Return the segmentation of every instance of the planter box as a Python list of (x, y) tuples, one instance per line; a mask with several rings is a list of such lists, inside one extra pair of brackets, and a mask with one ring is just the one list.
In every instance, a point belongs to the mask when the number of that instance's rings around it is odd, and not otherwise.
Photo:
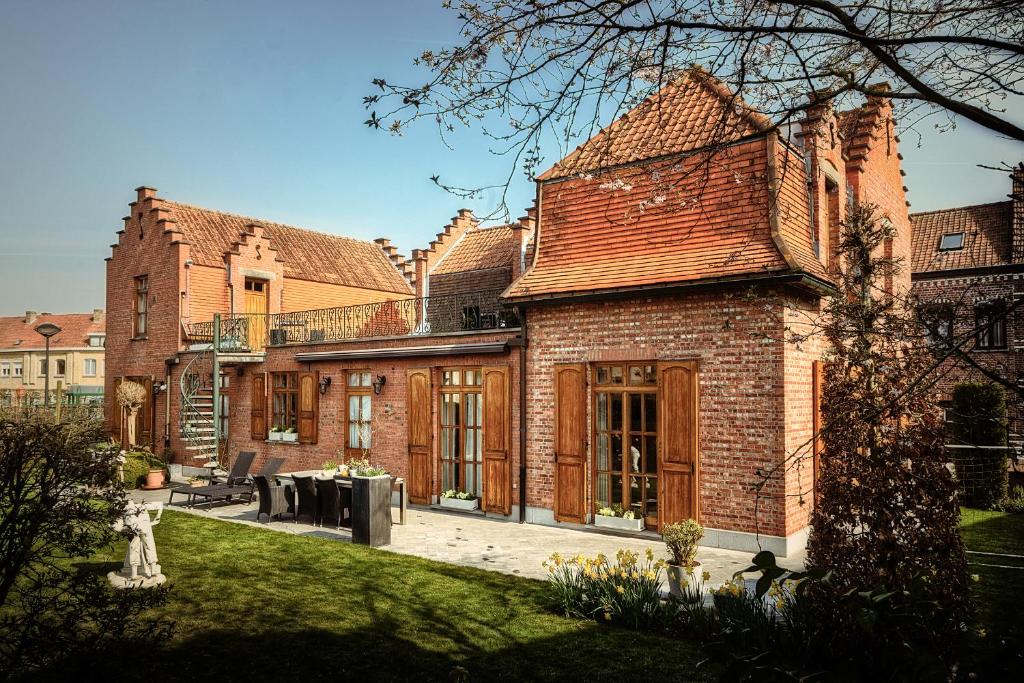
[(281, 441), (284, 433), (278, 432), (268, 432), (268, 441)]
[(376, 477), (352, 476), (352, 542), (373, 547), (389, 545), (391, 541), (391, 478), (389, 474)]
[(666, 565), (666, 575), (669, 587), (670, 594), (678, 598), (683, 598), (685, 590), (689, 587), (692, 594), (700, 588), (701, 578), (703, 570), (699, 562), (696, 562), (689, 573), (684, 567), (670, 563)]
[(595, 526), (625, 531), (631, 531), (638, 532), (644, 530), (644, 521), (642, 518), (634, 519), (627, 519), (619, 517), (615, 517), (599, 515), (595, 515), (594, 522)]
[(440, 507), (462, 511), (471, 511), (479, 509), (479, 499), (465, 500), (454, 498), (450, 498), (440, 497), (439, 501)]
[(296, 443), (298, 442), (298, 433), (281, 433), (282, 439), (283, 442)]

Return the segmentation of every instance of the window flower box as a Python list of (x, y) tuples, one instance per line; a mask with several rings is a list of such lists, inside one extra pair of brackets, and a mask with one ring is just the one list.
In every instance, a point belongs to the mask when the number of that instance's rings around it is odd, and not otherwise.
[(298, 443), (298, 436), (297, 432), (287, 432), (287, 431), (281, 434), (281, 439), (283, 442), (294, 443)]
[(623, 531), (639, 532), (644, 530), (644, 520), (641, 518), (631, 519), (622, 517), (597, 514), (594, 519), (595, 526)]
[(282, 441), (284, 433), (276, 431), (270, 431), (268, 435), (268, 441)]
[(470, 500), (465, 500), (452, 497), (442, 497), (439, 499), (440, 507), (450, 509), (461, 511), (473, 511), (479, 509), (479, 499), (475, 498)]

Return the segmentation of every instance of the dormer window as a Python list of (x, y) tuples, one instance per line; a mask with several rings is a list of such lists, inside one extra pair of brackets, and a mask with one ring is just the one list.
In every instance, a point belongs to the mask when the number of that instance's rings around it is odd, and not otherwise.
[(963, 249), (964, 236), (963, 232), (944, 234), (940, 240), (939, 251), (948, 251)]

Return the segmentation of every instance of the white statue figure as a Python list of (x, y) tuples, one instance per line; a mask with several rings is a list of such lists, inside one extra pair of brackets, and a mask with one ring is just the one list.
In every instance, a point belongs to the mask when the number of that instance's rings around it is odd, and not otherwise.
[[(123, 518), (114, 524), (115, 531), (129, 530), (132, 532), (123, 566), (120, 571), (108, 573), (108, 578), (113, 586), (122, 588), (149, 587), (164, 583), (166, 578), (161, 572), (152, 531), (152, 527), (159, 523), (163, 509), (163, 504), (159, 502), (141, 503), (129, 502), (126, 507)], [(156, 511), (156, 517), (151, 519), (150, 510)]]

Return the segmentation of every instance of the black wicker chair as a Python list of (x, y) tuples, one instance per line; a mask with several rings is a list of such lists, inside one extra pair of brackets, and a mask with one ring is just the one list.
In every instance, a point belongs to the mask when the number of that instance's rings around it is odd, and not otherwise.
[(260, 474), (253, 478), (256, 489), (259, 495), (259, 509), (257, 515), (258, 522), (264, 514), (268, 516), (268, 522), (284, 513), (294, 514), (294, 510), (290, 496), (286, 493), (286, 487), (282, 486), (271, 485), (267, 476)]
[(297, 499), (295, 514), (296, 521), (299, 517), (310, 517), (315, 525), (318, 514), (317, 493), (313, 476), (293, 476), (292, 478)]
[(342, 517), (341, 497), (338, 484), (334, 479), (322, 479), (318, 478), (315, 482), (318, 507), (318, 520), (321, 527), (325, 521), (332, 521), (336, 528), (340, 528)]

